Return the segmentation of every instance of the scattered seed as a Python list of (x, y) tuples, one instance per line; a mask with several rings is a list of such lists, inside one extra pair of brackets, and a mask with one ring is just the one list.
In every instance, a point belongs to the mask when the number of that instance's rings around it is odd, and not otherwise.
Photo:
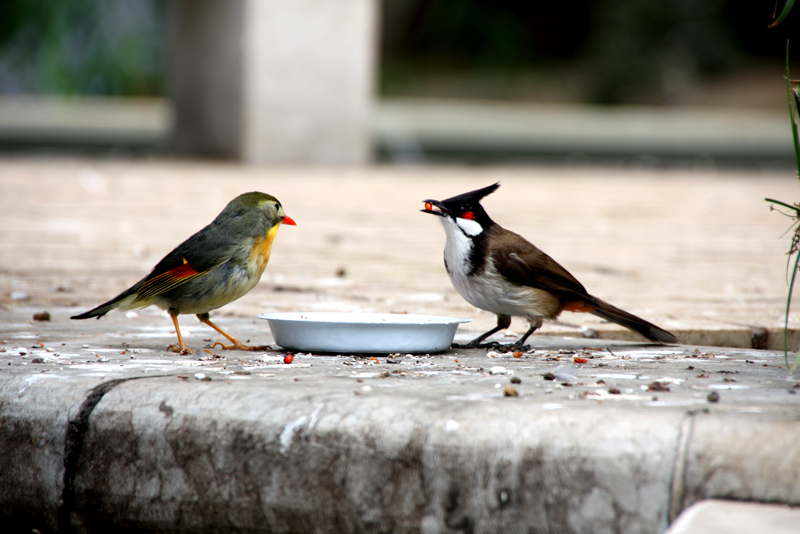
[(49, 312), (45, 311), (41, 312), (34, 313), (32, 317), (34, 321), (50, 321), (51, 319)]
[(669, 392), (670, 390), (668, 383), (655, 381), (648, 386), (648, 391), (660, 391)]

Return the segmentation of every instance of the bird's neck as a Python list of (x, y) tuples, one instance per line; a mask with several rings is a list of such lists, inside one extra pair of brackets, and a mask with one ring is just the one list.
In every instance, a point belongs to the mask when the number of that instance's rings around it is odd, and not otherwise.
[(446, 240), (444, 253), (445, 263), (448, 271), (451, 275), (458, 274), (465, 276), (476, 274), (484, 265), (485, 261), (487, 232), (483, 231), (473, 236), (468, 235), (455, 223), (448, 219), (441, 219), (446, 235)]

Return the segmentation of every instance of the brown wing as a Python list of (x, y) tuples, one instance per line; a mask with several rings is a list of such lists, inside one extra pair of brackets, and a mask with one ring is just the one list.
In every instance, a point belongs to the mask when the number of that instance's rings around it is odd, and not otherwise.
[(502, 276), (511, 282), (535, 288), (561, 293), (570, 293), (585, 296), (587, 292), (580, 282), (563, 267), (545, 253), (519, 235), (498, 227), (498, 232), (491, 238), (489, 251), (494, 261), (495, 267)]

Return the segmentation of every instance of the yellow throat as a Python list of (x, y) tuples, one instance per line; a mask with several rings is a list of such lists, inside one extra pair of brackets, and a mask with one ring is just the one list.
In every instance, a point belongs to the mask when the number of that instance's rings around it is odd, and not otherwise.
[(271, 227), (263, 237), (255, 240), (254, 244), (247, 262), (251, 265), (255, 265), (258, 271), (258, 275), (261, 276), (269, 260), (273, 242), (277, 233), (280, 224), (278, 223)]

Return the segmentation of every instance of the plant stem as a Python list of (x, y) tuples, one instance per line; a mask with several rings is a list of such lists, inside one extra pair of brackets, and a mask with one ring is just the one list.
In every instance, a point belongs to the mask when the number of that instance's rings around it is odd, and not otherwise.
[(798, 177), (800, 177), (800, 140), (798, 137), (798, 129), (795, 117), (797, 111), (794, 105), (793, 98), (793, 88), (790, 74), (789, 49), (789, 42), (787, 39), (786, 58), (786, 79), (790, 122), (793, 139), (794, 150), (796, 159), (796, 163), (798, 171)]

